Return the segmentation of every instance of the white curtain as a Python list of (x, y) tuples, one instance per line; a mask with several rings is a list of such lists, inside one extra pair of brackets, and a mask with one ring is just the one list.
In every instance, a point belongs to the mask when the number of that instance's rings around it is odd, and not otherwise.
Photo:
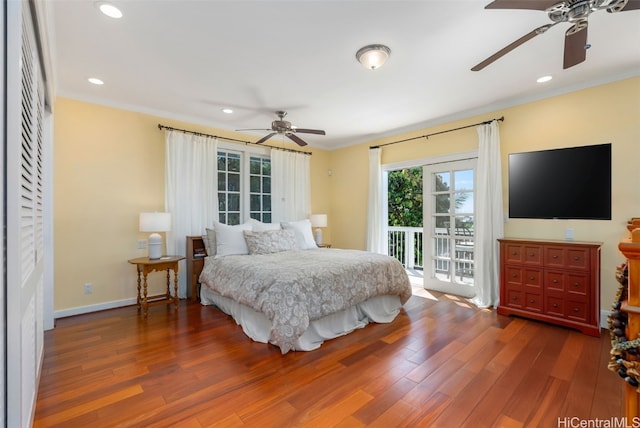
[(374, 148), (369, 150), (369, 181), (368, 204), (367, 233), (367, 250), (376, 253), (387, 254), (387, 242), (384, 224), (383, 201), (384, 184), (383, 181), (383, 173), (381, 165), (381, 148)]
[[(165, 188), (165, 208), (167, 212), (171, 213), (172, 225), (171, 231), (167, 233), (167, 253), (174, 255), (186, 255), (186, 236), (205, 234), (205, 228), (213, 226), (213, 221), (218, 219), (217, 176), (217, 140), (211, 137), (190, 134), (177, 131), (166, 131), (165, 137), (166, 149)], [(187, 297), (186, 286), (186, 269), (182, 267), (179, 270), (179, 298)]]
[(302, 153), (273, 149), (271, 155), (272, 222), (284, 221), (294, 221), (310, 217), (310, 156)]
[(477, 172), (475, 232), (475, 287), (476, 295), (472, 302), (479, 307), (497, 307), (499, 300), (499, 246), (497, 240), (503, 237), (503, 225), (502, 178), (499, 130), (497, 120), (490, 123), (477, 127), (479, 138), (479, 150)]

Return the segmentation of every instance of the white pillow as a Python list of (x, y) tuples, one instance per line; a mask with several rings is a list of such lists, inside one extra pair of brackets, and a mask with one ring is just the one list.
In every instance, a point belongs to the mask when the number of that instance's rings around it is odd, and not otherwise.
[(295, 231), (298, 248), (302, 250), (309, 249), (318, 248), (313, 237), (312, 229), (311, 224), (309, 219), (302, 220), (289, 222), (282, 222), (282, 229), (291, 229)]
[(281, 230), (282, 228), (280, 224), (281, 223), (264, 223), (260, 221), (254, 219), (250, 219), (253, 229), (253, 231), (257, 231), (259, 232), (264, 231)]
[(216, 241), (216, 253), (215, 258), (219, 258), (231, 255), (244, 255), (248, 254), (248, 248), (242, 231), (251, 231), (252, 227), (251, 223), (247, 223), (231, 226), (215, 221), (214, 222), (214, 226)]

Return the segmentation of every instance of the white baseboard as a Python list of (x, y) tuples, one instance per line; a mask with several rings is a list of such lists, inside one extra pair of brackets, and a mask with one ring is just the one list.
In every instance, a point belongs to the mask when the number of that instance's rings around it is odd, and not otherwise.
[(58, 311), (54, 311), (54, 319), (60, 318), (83, 314), (126, 306), (133, 305), (137, 303), (136, 298), (132, 298), (128, 299), (101, 303), (98, 304), (71, 308)]

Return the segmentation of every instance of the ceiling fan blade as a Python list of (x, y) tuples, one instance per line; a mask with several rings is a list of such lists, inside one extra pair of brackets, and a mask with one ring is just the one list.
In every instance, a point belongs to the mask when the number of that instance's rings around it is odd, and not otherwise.
[(292, 133), (287, 132), (285, 135), (290, 139), (296, 143), (300, 146), (306, 146), (307, 144), (306, 142), (294, 134)]
[(235, 131), (272, 131), (272, 129), (266, 129), (260, 128), (262, 129), (256, 129), (250, 128), (248, 129), (235, 129)]
[(628, 1), (625, 7), (621, 10), (622, 12), (631, 10), (635, 10), (640, 9), (640, 0), (628, 0)]
[(588, 47), (587, 40), (587, 32), (588, 28), (585, 20), (585, 27), (577, 32), (570, 34), (571, 28), (567, 31), (565, 38), (564, 53), (563, 69), (566, 69), (585, 61), (586, 57), (586, 51)]
[(263, 137), (259, 140), (255, 143), (257, 144), (260, 144), (264, 142), (273, 136), (277, 134), (276, 132), (273, 132)]
[(471, 69), (473, 71), (479, 71), (516, 48), (534, 37), (547, 31), (548, 29), (557, 24), (557, 23), (543, 25), (533, 30), (517, 40), (508, 45), (483, 61), (478, 64)]
[(326, 135), (325, 131), (324, 130), (308, 129), (299, 128), (295, 128), (291, 130), (297, 133), (305, 133), (321, 135)]
[(485, 5), (485, 9), (520, 9), (539, 10), (543, 11), (556, 4), (560, 2), (560, 0), (495, 0), (486, 6)]

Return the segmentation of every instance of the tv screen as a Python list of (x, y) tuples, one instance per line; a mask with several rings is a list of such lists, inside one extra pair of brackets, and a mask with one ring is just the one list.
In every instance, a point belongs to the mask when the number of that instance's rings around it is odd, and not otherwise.
[(509, 154), (509, 218), (611, 220), (611, 144), (596, 145)]

